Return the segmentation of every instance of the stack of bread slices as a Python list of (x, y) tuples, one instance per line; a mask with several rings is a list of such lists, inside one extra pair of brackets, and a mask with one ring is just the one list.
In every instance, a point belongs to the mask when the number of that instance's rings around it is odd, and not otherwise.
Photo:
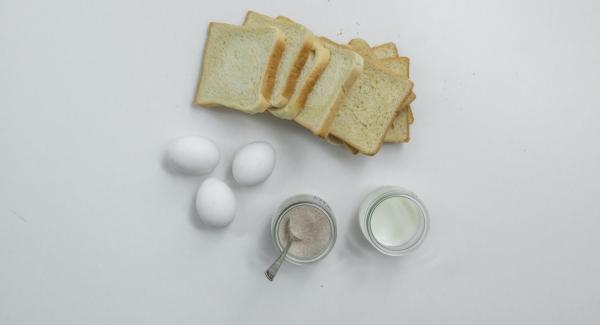
[(273, 18), (249, 11), (242, 26), (219, 23), (210, 23), (204, 51), (202, 69), (195, 104), (207, 107), (228, 107), (252, 114), (267, 111), (280, 118), (292, 120), (331, 143), (343, 145), (353, 152), (368, 155), (376, 154), (384, 142), (396, 143), (409, 142), (409, 126), (414, 121), (410, 104), (414, 99), (413, 84), (409, 79), (409, 59), (398, 55), (397, 47), (392, 42), (373, 47), (361, 39), (353, 39), (347, 45), (336, 43), (324, 37), (318, 37), (305, 27), (285, 17)]

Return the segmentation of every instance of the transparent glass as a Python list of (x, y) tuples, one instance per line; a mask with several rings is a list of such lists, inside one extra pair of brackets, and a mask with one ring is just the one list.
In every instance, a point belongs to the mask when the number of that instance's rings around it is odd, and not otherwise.
[(327, 217), (330, 223), (331, 231), (331, 236), (327, 247), (320, 255), (310, 258), (303, 258), (288, 254), (286, 257), (286, 261), (299, 265), (317, 262), (327, 256), (335, 244), (337, 235), (337, 229), (334, 215), (330, 207), (324, 200), (317, 196), (305, 194), (301, 194), (289, 198), (282, 203), (272, 216), (271, 227), (271, 233), (272, 239), (275, 245), (280, 252), (284, 249), (279, 237), (279, 227), (283, 226), (282, 219), (286, 212), (293, 207), (300, 205), (310, 205), (322, 210)]
[[(379, 251), (384, 254), (392, 256), (401, 256), (406, 255), (418, 248), (422, 243), (426, 237), (429, 229), (429, 215), (423, 202), (412, 192), (400, 187), (388, 186), (384, 186), (370, 193), (363, 201), (359, 209), (359, 221), (361, 230), (366, 239)], [(373, 230), (373, 216), (375, 212), (383, 203), (392, 198), (400, 198), (404, 199), (417, 211), (416, 216), (418, 220), (414, 226), (414, 233), (412, 236), (401, 243), (395, 244), (390, 244), (378, 239)]]

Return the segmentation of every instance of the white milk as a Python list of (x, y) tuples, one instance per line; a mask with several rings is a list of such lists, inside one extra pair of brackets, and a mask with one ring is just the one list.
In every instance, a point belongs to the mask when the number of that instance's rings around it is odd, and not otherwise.
[(399, 246), (411, 240), (417, 234), (422, 218), (419, 207), (411, 200), (405, 197), (394, 196), (386, 199), (377, 205), (371, 216), (371, 230), (374, 236), (382, 245), (389, 246)]

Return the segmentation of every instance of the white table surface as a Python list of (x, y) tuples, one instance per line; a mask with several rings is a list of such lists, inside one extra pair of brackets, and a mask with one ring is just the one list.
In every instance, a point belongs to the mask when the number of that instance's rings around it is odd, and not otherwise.
[[(597, 324), (600, 320), (600, 99), (600, 3), (596, 1), (343, 1), (339, 0), (299, 1), (28, 1), (0, 0), (0, 324), (385, 324)], [(386, 145), (375, 158), (353, 156), (316, 138), (298, 126), (266, 114), (253, 117), (230, 110), (191, 107), (208, 21), (240, 23), (249, 8), (271, 15), (286, 15), (309, 26), (316, 33), (343, 42), (358, 36), (376, 44), (393, 40), (410, 60), (417, 99), (413, 107), (416, 118), (409, 145)], [(234, 188), (240, 208), (236, 220), (222, 232), (206, 228), (195, 218), (192, 201), (202, 177), (185, 177), (171, 173), (161, 165), (166, 142), (181, 135), (204, 135), (219, 143), (223, 160), (212, 176), (230, 179), (230, 160), (237, 148), (253, 140), (268, 140), (276, 147), (279, 161), (270, 180), (255, 188)], [(274, 283), (266, 281), (262, 272), (277, 254), (267, 232), (271, 212), (285, 197), (304, 192), (319, 194), (331, 204), (338, 218), (339, 239), (332, 253), (320, 263), (303, 267), (285, 265)], [(432, 229), (424, 247), (412, 256), (396, 259), (379, 255), (358, 232), (356, 211), (360, 201), (370, 190), (385, 184), (404, 186), (416, 192), (428, 205)]]

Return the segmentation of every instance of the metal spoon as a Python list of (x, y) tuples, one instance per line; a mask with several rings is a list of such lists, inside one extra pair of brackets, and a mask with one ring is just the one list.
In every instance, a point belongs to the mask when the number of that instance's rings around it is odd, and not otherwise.
[(278, 257), (265, 272), (265, 274), (268, 280), (273, 281), (282, 264), (285, 259), (292, 244), (296, 241), (300, 240), (292, 231), (290, 225), (293, 218), (289, 218), (287, 224), (287, 228), (288, 236), (289, 240), (286, 246), (282, 252)]

